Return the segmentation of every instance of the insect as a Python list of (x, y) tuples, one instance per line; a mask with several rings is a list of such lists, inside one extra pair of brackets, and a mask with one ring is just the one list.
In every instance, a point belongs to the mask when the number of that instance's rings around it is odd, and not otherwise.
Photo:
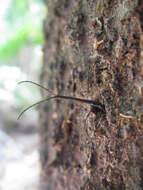
[(47, 91), (51, 96), (44, 99), (35, 103), (36, 104), (33, 104), (25, 109), (19, 114), (18, 119), (20, 119), (23, 114), (28, 110), (33, 107), (42, 103), (47, 102), (50, 100), (55, 99), (59, 99), (70, 100), (83, 103), (85, 104), (89, 104), (91, 107), (91, 111), (89, 112), (92, 112), (96, 114), (98, 112), (105, 114), (105, 109), (104, 105), (99, 102), (99, 100), (94, 100), (96, 101), (85, 99), (79, 98), (71, 96), (67, 96), (56, 94), (54, 94), (52, 90), (45, 87), (35, 82), (31, 81), (22, 81), (17, 84), (27, 83), (31, 83)]

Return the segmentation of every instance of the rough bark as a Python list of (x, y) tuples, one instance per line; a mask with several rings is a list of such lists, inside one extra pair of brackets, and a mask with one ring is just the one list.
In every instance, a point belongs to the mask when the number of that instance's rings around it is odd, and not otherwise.
[[(44, 59), (43, 68), (41, 76), (41, 84), (49, 87), (56, 93), (64, 95), (68, 95), (86, 99), (99, 101), (105, 109), (105, 112), (100, 111), (88, 105), (66, 100), (54, 100), (41, 106), (40, 110), (41, 158), (42, 167), (41, 178), (41, 190), (79, 190), (143, 190), (143, 184), (143, 98), (142, 83), (143, 75), (143, 2), (135, 0), (80, 0), (76, 1), (72, 0), (46, 0), (48, 11), (48, 15), (44, 23), (45, 44), (43, 49), (44, 55)], [(47, 92), (42, 92), (44, 96)]]

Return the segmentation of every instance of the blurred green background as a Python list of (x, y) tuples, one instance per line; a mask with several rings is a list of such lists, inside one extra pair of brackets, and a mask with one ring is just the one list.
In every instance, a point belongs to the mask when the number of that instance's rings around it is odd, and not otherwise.
[(18, 120), (16, 119), (23, 109), (40, 100), (41, 99), (39, 89), (38, 87), (31, 84), (25, 83), (18, 86), (18, 82), (25, 80), (31, 80), (35, 82), (39, 82), (39, 77), (42, 64), (42, 56), (43, 34), (42, 27), (44, 18), (47, 14), (47, 10), (42, 0), (5, 0), (0, 2), (0, 163), (1, 161), (0, 170), (0, 190), (23, 190), (27, 189), (34, 190), (39, 190), (39, 183), (38, 185), (40, 170), (38, 148), (39, 150), (38, 120), (38, 114), (34, 108), (27, 112)]
[(39, 91), (35, 86), (29, 84), (25, 84), (17, 85), (18, 82), (24, 80), (31, 80), (36, 82), (38, 81), (42, 60), (42, 52), (43, 36), (42, 29), (43, 19), (46, 14), (45, 6), (44, 5), (43, 0), (6, 0), (1, 3), (0, 9), (0, 101), (6, 101), (20, 111), (24, 107), (29, 105), (38, 100), (40, 96)]

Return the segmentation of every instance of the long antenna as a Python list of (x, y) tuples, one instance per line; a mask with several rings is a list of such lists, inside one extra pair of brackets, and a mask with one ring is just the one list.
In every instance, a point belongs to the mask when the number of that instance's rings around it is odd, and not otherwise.
[(58, 96), (53, 96), (48, 98), (47, 98), (43, 100), (37, 102), (28, 107), (21, 112), (18, 117), (17, 120), (19, 120), (24, 113), (31, 108), (42, 103), (50, 100), (51, 99), (56, 99), (57, 97)]
[(17, 119), (21, 119), (20, 118), (23, 114), (24, 113), (31, 108), (44, 102), (48, 101), (52, 99), (64, 99), (71, 100), (83, 103), (88, 104), (99, 110), (103, 110), (102, 104), (99, 102), (86, 99), (76, 98), (77, 97), (68, 96), (58, 95), (58, 94), (56, 95), (52, 92), (53, 91), (37, 83), (30, 81), (22, 81), (17, 84), (25, 83), (28, 82), (26, 83), (31, 83), (38, 86), (43, 89), (47, 91), (51, 94), (55, 96), (53, 96), (49, 97), (37, 102), (38, 103), (33, 104), (25, 109), (21, 112)]
[(55, 95), (56, 95), (52, 90), (41, 85), (35, 82), (26, 80), (27, 81), (21, 81), (17, 84), (28, 83), (30, 83), (40, 87), (41, 88), (49, 92), (50, 94)]

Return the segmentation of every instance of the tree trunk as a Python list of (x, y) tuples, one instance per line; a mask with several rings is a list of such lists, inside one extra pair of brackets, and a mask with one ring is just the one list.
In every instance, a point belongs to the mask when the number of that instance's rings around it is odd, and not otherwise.
[[(95, 103), (86, 104), (69, 100), (51, 100), (40, 107), (41, 162), (42, 166), (41, 179), (41, 190), (48, 190), (123, 190), (143, 190), (143, 145), (143, 80), (143, 31), (143, 2), (138, 0), (80, 0), (76, 1), (72, 0), (46, 0), (48, 11), (48, 15), (44, 23), (45, 44), (43, 49), (44, 55), (44, 60), (41, 78), (41, 84), (47, 86), (56, 93), (95, 101)], [(100, 108), (94, 106), (100, 104)], [(44, 96), (47, 92), (42, 92)]]

